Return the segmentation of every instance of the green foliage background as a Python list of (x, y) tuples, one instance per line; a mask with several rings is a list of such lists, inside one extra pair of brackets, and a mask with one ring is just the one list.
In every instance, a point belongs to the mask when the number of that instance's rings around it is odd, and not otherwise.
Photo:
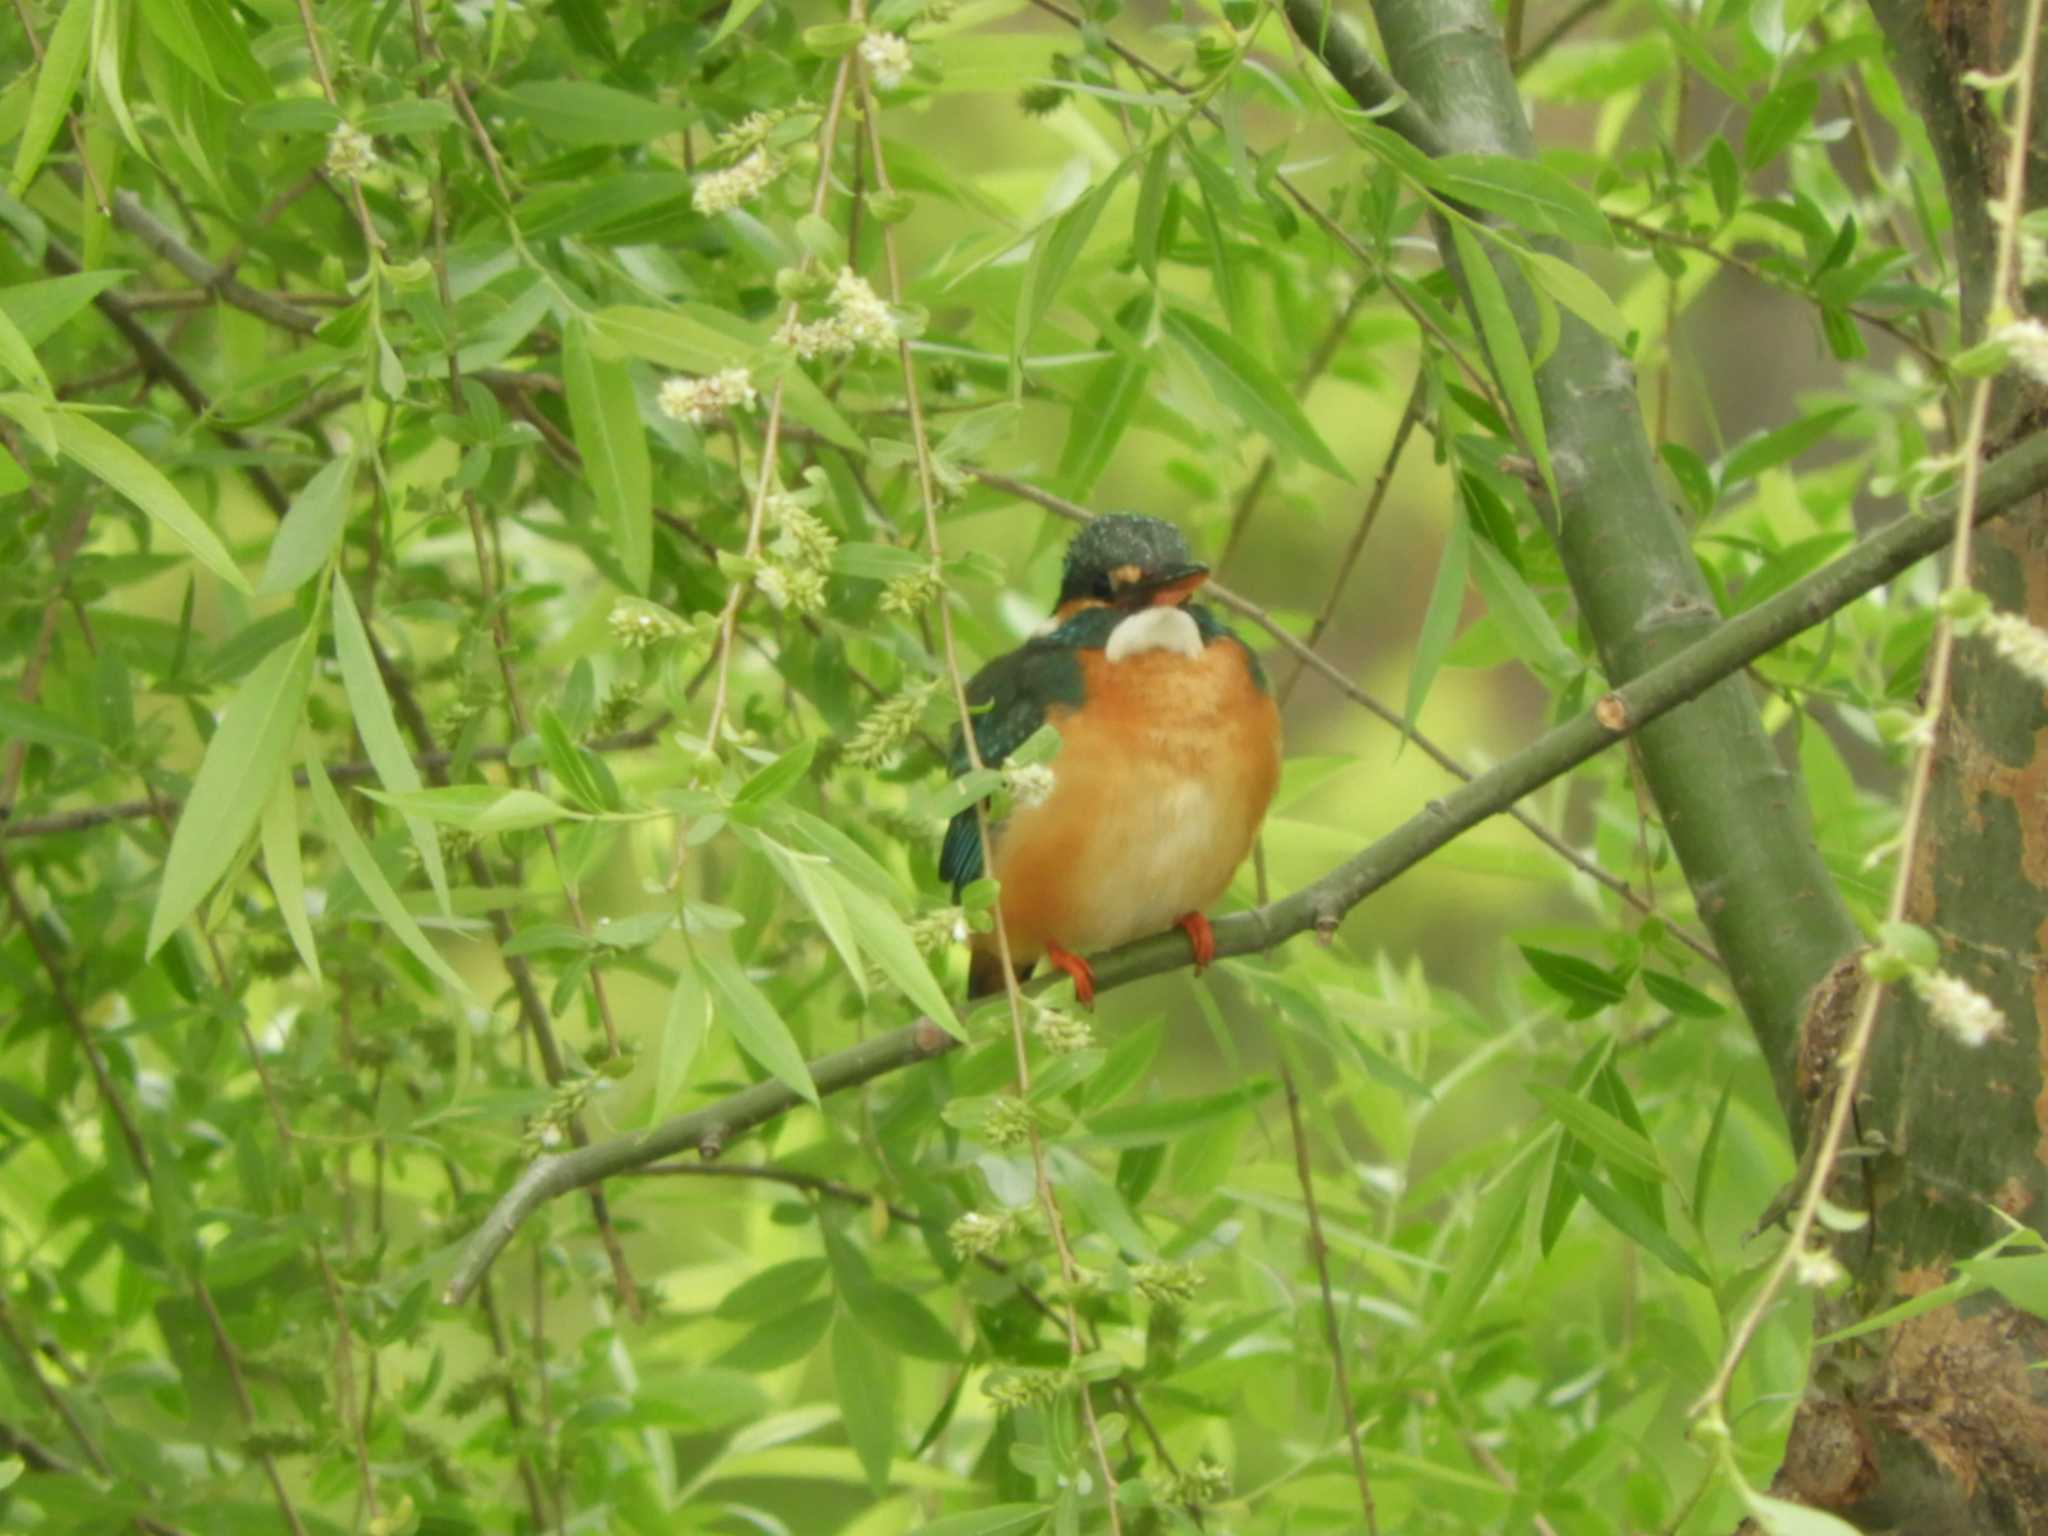
[[(963, 1018), (967, 1049), (827, 1100), (690, 1164), (551, 1205), (463, 1309), (437, 1302), (461, 1240), (519, 1168), (545, 1146), (625, 1134), (931, 1012), (962, 980), (933, 867), (951, 715), (911, 420), (893, 347), (800, 363), (774, 335), (848, 263), (886, 295), (889, 230), (940, 494), (943, 596), (967, 667), (1017, 644), (1050, 606), (1066, 503), (1173, 517), (1233, 589), (1467, 764), (1483, 766), (1604, 691), (1536, 506), (1551, 466), (1523, 343), (1486, 303), (1468, 320), (1428, 238), (1437, 217), (1468, 257), (1506, 248), (1549, 305), (1627, 343), (1680, 517), (1727, 614), (1744, 610), (1843, 550), (1871, 498), (1916, 492), (1942, 442), (1953, 300), (1932, 162), (1860, 6), (1803, 0), (1515, 7), (1542, 162), (1428, 161), (1344, 100), (1266, 6), (885, 2), (870, 19), (777, 0), (716, 7), (173, 0), (27, 0), (1, 46), (0, 353), (0, 636), (9, 908), (1, 926), (0, 1521), (18, 1531), (1057, 1531), (1109, 1528), (1078, 1397), (1090, 1382), (1129, 1530), (1354, 1530), (1361, 1521), (1277, 1067), (1298, 1072), (1342, 1339), (1382, 1530), (1725, 1531), (1743, 1494), (1683, 1432), (1769, 1246), (1745, 1235), (1791, 1166), (1771, 1088), (1620, 751), (1526, 804), (1605, 884), (1501, 821), (1455, 845), (1314, 943), (1105, 994), (1087, 1049), (1034, 1052), (1033, 1109), (1080, 1265), (1083, 1357), (1071, 1358), (1027, 1149), (1004, 1141), (1013, 1047), (1000, 1004)], [(1769, 724), (1804, 772), (1821, 849), (1859, 914), (1881, 903), (1896, 760), (1887, 714), (1910, 706), (1929, 625), (1909, 582), (1776, 652), (1754, 672)], [(1442, 793), (1443, 771), (1241, 619), (1286, 695), (1291, 762), (1265, 836), (1264, 879), (1290, 891)], [(1732, 1417), (1742, 1472), (1766, 1486), (1805, 1375), (1804, 1300), (1775, 1312), (1739, 1376)], [(887, 199), (865, 143), (860, 64), (833, 144), (821, 141), (836, 77), (864, 30), (908, 35), (914, 70), (879, 97)], [(783, 173), (737, 209), (700, 213), (693, 191), (751, 151), (722, 138), (759, 111)], [(701, 431), (661, 409), (664, 380), (750, 368), (758, 400)], [(778, 388), (776, 474), (837, 546), (748, 520)], [(762, 570), (824, 576), (815, 607), (743, 594), (726, 657), (717, 615)], [(882, 702), (921, 698), (896, 754), (849, 748)], [(980, 1264), (949, 1233), (972, 1211), (1015, 1229)]]

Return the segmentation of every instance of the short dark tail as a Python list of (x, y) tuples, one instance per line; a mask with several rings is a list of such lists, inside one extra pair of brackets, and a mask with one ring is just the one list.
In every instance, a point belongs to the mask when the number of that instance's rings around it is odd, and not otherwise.
[[(970, 952), (970, 962), (968, 996), (971, 1000), (1005, 991), (1002, 963), (994, 951), (976, 948)], [(1018, 968), (1018, 980), (1024, 980), (1030, 973), (1030, 966)]]

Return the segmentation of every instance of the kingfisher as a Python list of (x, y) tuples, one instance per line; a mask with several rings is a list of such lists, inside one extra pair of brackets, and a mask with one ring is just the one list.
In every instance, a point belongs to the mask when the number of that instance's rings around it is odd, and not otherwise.
[[(976, 748), (984, 766), (997, 766), (1048, 722), (1062, 737), (1050, 790), (1035, 804), (1015, 806), (988, 830), (1002, 922), (1020, 979), (1041, 959), (1072, 978), (1079, 1003), (1092, 1007), (1095, 979), (1085, 956), (1178, 926), (1188, 934), (1198, 971), (1215, 958), (1214, 936), (1203, 909), (1220, 897), (1251, 847), (1276, 786), (1282, 757), (1278, 712), (1258, 661), (1246, 643), (1195, 598), (1209, 574), (1174, 526), (1158, 518), (1121, 513), (1092, 520), (1068, 546), (1054, 615), (1032, 639), (982, 668), (967, 685)], [(938, 869), (956, 895), (985, 872), (974, 807), (951, 819)], [(988, 995), (1005, 986), (994, 932), (971, 939), (969, 996)], [(950, 768), (956, 778), (970, 769), (962, 732), (954, 730)]]

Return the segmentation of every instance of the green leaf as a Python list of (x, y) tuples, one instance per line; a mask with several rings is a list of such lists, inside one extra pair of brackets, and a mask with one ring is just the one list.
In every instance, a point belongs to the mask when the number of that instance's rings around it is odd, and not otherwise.
[(835, 1386), (847, 1433), (866, 1473), (872, 1493), (879, 1498), (886, 1492), (897, 1440), (897, 1376), (894, 1359), (875, 1347), (867, 1333), (842, 1312), (833, 1324), (831, 1346)]
[(835, 868), (821, 871), (837, 891), (861, 948), (924, 1015), (958, 1040), (966, 1037), (957, 1013), (912, 940), (908, 927), (892, 908), (846, 878)]
[(1985, 1257), (1957, 1261), (1955, 1268), (1970, 1279), (1995, 1289), (2015, 1306), (2038, 1317), (2048, 1319), (2048, 1253), (2012, 1257)]
[(1758, 1492), (1745, 1486), (1743, 1492), (1744, 1500), (1767, 1536), (1858, 1536), (1858, 1529), (1837, 1517), (1815, 1508), (1797, 1504)]
[(286, 777), (291, 746), (303, 716), (305, 699), (317, 647), (315, 632), (310, 627), (290, 643), (276, 648), (251, 672), (229, 704), (208, 747), (172, 836), (151, 920), (145, 954), (154, 954), (228, 871), (238, 863), (279, 780)]
[(1588, 1203), (1624, 1236), (1676, 1273), (1710, 1288), (1712, 1283), (1705, 1271), (1666, 1231), (1652, 1223), (1638, 1206), (1620, 1194), (1603, 1180), (1577, 1168), (1566, 1168), (1565, 1173)]
[(1449, 220), (1461, 273), (1501, 392), (1535, 459), (1553, 503), (1559, 501), (1549, 454), (1547, 435), (1528, 351), (1499, 276), (1480, 240), (1463, 219)]
[(1411, 732), (1438, 670), (1456, 634), (1457, 626), (1464, 604), (1472, 540), (1465, 516), (1451, 517), (1428, 604), (1415, 643), (1404, 710), (1404, 729)]
[[(334, 647), (355, 728), (382, 784), (393, 794), (411, 794), (422, 790), (421, 776), (403, 742), (368, 636), (346, 580), (338, 572), (331, 585)], [(443, 915), (452, 913), (452, 904), (438, 835), (430, 821), (415, 812), (402, 813)]]
[(840, 1297), (851, 1317), (879, 1341), (915, 1358), (948, 1363), (958, 1362), (963, 1355), (953, 1335), (915, 1295), (875, 1278), (864, 1254), (829, 1222), (823, 1226), (828, 1257), (832, 1265)]
[(780, 1368), (811, 1356), (831, 1324), (836, 1303), (830, 1298), (821, 1298), (790, 1309), (763, 1322), (712, 1361), (715, 1366), (751, 1372), (761, 1372)]
[(1526, 945), (1519, 947), (1525, 959), (1542, 982), (1570, 1004), (1569, 1017), (1583, 1017), (1622, 1000), (1626, 994), (1626, 986), (1611, 973), (1580, 958)]
[(1603, 247), (1612, 245), (1612, 232), (1594, 200), (1564, 177), (1535, 161), (1500, 155), (1452, 154), (1438, 157), (1431, 163), (1431, 184), (1453, 200), (1495, 213), (1536, 235), (1554, 235), (1572, 242)]
[(693, 968), (680, 966), (670, 994), (656, 1048), (655, 1083), (648, 1110), (649, 1123), (671, 1112), (687, 1087), (689, 1076), (706, 1036), (710, 1014), (710, 1001)]
[(577, 322), (565, 330), (563, 370), (573, 432), (592, 489), (608, 523), (619, 562), (634, 589), (645, 594), (651, 581), (653, 531), (650, 457), (630, 376), (624, 363), (597, 356), (590, 347), (587, 326)]
[(815, 755), (818, 740), (814, 737), (807, 737), (775, 760), (753, 774), (735, 793), (735, 805), (761, 805), (780, 799), (805, 778)]
[(46, 400), (54, 400), (54, 389), (31, 345), (5, 310), (0, 310), (0, 367), (38, 396)]
[(1114, 1148), (1148, 1145), (1172, 1140), (1220, 1120), (1270, 1095), (1277, 1086), (1273, 1079), (1261, 1076), (1234, 1088), (1207, 1095), (1122, 1106), (1090, 1115), (1086, 1121), (1088, 1139), (1095, 1145)]
[(1769, 469), (1785, 463), (1817, 444), (1861, 407), (1852, 404), (1827, 408), (1782, 427), (1758, 434), (1737, 445), (1721, 462), (1717, 479), (1723, 492)]
[(318, 759), (308, 755), (304, 763), (317, 816), (346, 868), (375, 911), (409, 952), (431, 973), (463, 999), (471, 997), (470, 989), (430, 942), (392, 888), (367, 845), (356, 830)]
[(18, 199), (26, 193), (64, 122), (74, 96), (85, 74), (91, 36), (95, 0), (69, 0), (46, 42), (26, 120), (17, 143), (9, 193)]
[(1013, 357), (1021, 359), (1028, 350), (1028, 340), (1051, 307), (1065, 279), (1085, 247), (1105, 207), (1135, 162), (1124, 158), (1104, 181), (1088, 190), (1038, 233), (1026, 271), (1014, 321)]
[(1668, 974), (1646, 969), (1640, 975), (1646, 992), (1653, 1001), (1675, 1013), (1690, 1017), (1717, 1017), (1726, 1013), (1725, 1007), (1711, 996)]
[(317, 983), (322, 977), (312, 930), (307, 916), (296, 804), (296, 789), (288, 776), (282, 776), (265, 805), (261, 825), (261, 848), (264, 865), (283, 921), (294, 946), (312, 979)]
[(1154, 285), (1158, 284), (1158, 264), (1165, 210), (1173, 182), (1174, 140), (1169, 136), (1161, 141), (1148, 158), (1140, 186), (1132, 233), (1134, 249), (1139, 264)]
[(736, 32), (759, 8), (764, 0), (735, 0), (728, 10), (705, 47), (714, 47)]
[(1741, 204), (1741, 171), (1733, 152), (1726, 140), (1717, 134), (1707, 146), (1705, 161), (1712, 192), (1721, 221), (1725, 223), (1735, 215)]
[(793, 893), (802, 901), (840, 958), (857, 990), (864, 998), (868, 993), (867, 971), (859, 952), (856, 937), (839, 891), (826, 876), (823, 859), (788, 848), (762, 835), (757, 841)]
[(537, 129), (566, 144), (598, 146), (633, 146), (689, 128), (693, 120), (691, 112), (615, 88), (587, 81), (539, 80), (489, 94), (492, 105), (530, 121)]
[(1800, 79), (1780, 86), (1766, 95), (1750, 116), (1744, 140), (1744, 163), (1752, 173), (1768, 164), (1806, 128), (1819, 102), (1819, 85), (1810, 79)]
[(1567, 674), (1576, 669), (1577, 660), (1562, 639), (1548, 613), (1522, 576), (1488, 540), (1482, 537), (1471, 541), (1474, 557), (1471, 575), (1486, 603), (1487, 609), (1521, 660), (1533, 668)]
[(1008, 1503), (919, 1524), (916, 1536), (1024, 1536), (1039, 1531), (1053, 1512), (1051, 1506), (1022, 1503)]
[(713, 1312), (718, 1318), (734, 1321), (751, 1321), (776, 1315), (803, 1301), (813, 1293), (826, 1276), (829, 1266), (824, 1258), (808, 1257), (788, 1261), (768, 1267), (740, 1283), (717, 1304)]
[(1543, 252), (1534, 250), (1516, 254), (1537, 287), (1617, 347), (1626, 349), (1634, 328), (1599, 284), (1573, 264)]
[(481, 835), (518, 831), (581, 818), (576, 813), (536, 791), (518, 787), (502, 789), (492, 785), (470, 784), (419, 789), (405, 792), (365, 790), (367, 797), (405, 813)]
[(1652, 1142), (1585, 1099), (1549, 1085), (1531, 1082), (1526, 1088), (1574, 1137), (1585, 1144), (1597, 1157), (1623, 1173), (1659, 1181), (1667, 1177)]
[(1525, 1143), (1515, 1162), (1484, 1197), (1442, 1293), (1431, 1312), (1427, 1335), (1416, 1351), (1416, 1358), (1427, 1358), (1441, 1341), (1454, 1337), (1493, 1279), (1502, 1272), (1508, 1251), (1520, 1229), (1528, 1204), (1530, 1191), (1544, 1163), (1532, 1154), (1536, 1142)]
[(849, 541), (838, 546), (833, 552), (832, 569), (837, 574), (884, 581), (921, 573), (931, 568), (932, 561), (928, 552), (891, 545), (867, 542)]
[(200, 561), (234, 588), (247, 594), (251, 589), (225, 546), (159, 470), (125, 442), (82, 415), (68, 409), (52, 412), (50, 420), (62, 453), (131, 502), (186, 546)]
[(1347, 483), (1353, 479), (1317, 433), (1283, 382), (1238, 342), (1190, 311), (1170, 306), (1163, 317), (1163, 328), (1200, 370), (1218, 400), (1279, 449), (1300, 457)]
[(698, 972), (718, 1006), (717, 1011), (741, 1049), (761, 1067), (810, 1104), (819, 1103), (817, 1091), (801, 1053), (785, 1022), (762, 990), (744, 972), (725, 944), (720, 941), (694, 944), (691, 953)]
[(103, 750), (101, 741), (51, 710), (18, 699), (0, 697), (0, 737), (45, 746), (57, 751), (71, 753), (97, 754)]
[(274, 536), (265, 569), (256, 589), (263, 596), (292, 591), (324, 566), (333, 553), (344, 526), (356, 460), (352, 452), (325, 465), (299, 490)]

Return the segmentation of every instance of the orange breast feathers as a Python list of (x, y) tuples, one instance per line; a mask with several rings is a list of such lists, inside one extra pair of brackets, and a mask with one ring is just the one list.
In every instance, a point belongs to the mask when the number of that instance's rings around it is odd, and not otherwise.
[[(1220, 898), (1249, 850), (1276, 787), (1280, 766), (1280, 729), (1274, 700), (1254, 683), (1247, 655), (1235, 639), (1218, 639), (1191, 656), (1178, 649), (1146, 649), (1109, 660), (1115, 649), (1082, 651), (1086, 708), (1049, 712), (1062, 737), (1052, 790), (1041, 804), (1016, 811), (995, 831), (993, 859), (1012, 955), (1021, 966), (1044, 955), (1048, 942), (1081, 955), (1163, 931)], [(992, 934), (975, 946), (993, 948)]]

